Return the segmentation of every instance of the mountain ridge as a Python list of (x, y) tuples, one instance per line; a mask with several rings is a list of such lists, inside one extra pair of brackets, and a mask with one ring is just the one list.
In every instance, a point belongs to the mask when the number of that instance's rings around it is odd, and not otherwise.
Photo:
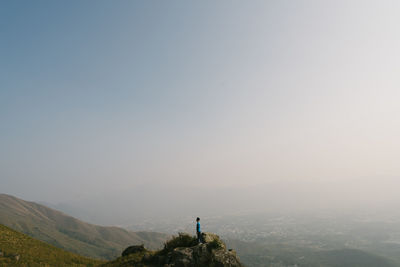
[(93, 258), (112, 259), (119, 255), (121, 251), (131, 244), (144, 244), (150, 248), (159, 248), (169, 235), (152, 232), (134, 232), (114, 226), (101, 226), (87, 223), (56, 210), (34, 202), (26, 201), (10, 195), (4, 194), (0, 194), (0, 223), (13, 229), (63, 249)]

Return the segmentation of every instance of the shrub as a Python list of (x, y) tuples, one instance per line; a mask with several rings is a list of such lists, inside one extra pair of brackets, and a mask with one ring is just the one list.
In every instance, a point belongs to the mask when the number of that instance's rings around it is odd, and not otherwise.
[(212, 240), (211, 242), (207, 243), (207, 248), (210, 252), (214, 249), (218, 249), (222, 247), (222, 244), (220, 240), (216, 239)]
[(164, 255), (176, 248), (179, 247), (191, 247), (197, 245), (197, 238), (186, 233), (179, 233), (178, 236), (174, 236), (171, 240), (169, 240), (164, 244), (164, 248), (160, 251), (160, 254)]

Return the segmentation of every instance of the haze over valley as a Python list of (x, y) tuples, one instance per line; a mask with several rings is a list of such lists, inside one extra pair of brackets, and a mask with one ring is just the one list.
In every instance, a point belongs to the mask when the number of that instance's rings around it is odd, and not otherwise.
[[(396, 1), (319, 1), (315, 0), (283, 1), (121, 1), (6, 1), (0, 3), (0, 229), (6, 238), (0, 239), (0, 264), (52, 264), (84, 266), (153, 266), (183, 262), (232, 265), (287, 267), (311, 266), (369, 267), (400, 266), (400, 163), (400, 51), (400, 3)], [(200, 217), (207, 242), (202, 244), (197, 236), (195, 218)], [(59, 263), (54, 255), (65, 255), (65, 261)], [(38, 247), (38, 251), (29, 251), (30, 243)], [(121, 255), (127, 249), (132, 255)]]

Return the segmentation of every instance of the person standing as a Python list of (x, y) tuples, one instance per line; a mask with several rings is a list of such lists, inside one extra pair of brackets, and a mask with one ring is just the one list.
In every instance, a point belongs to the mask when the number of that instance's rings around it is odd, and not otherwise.
[(198, 243), (202, 243), (201, 229), (200, 224), (200, 219), (198, 216), (196, 219), (196, 231), (197, 235)]

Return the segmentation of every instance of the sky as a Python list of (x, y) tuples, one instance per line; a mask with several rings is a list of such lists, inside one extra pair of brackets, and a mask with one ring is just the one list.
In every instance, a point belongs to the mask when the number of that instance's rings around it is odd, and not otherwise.
[(0, 2), (0, 192), (15, 195), (25, 199), (53, 203), (100, 203), (112, 201), (145, 203), (148, 211), (166, 210), (169, 202), (192, 206), (193, 199), (206, 195), (208, 203), (225, 202), (227, 206), (240, 195), (240, 209), (247, 209), (255, 203), (260, 203), (260, 209), (273, 190), (275, 198), (268, 199), (268, 203), (278, 203), (279, 196), (292, 197), (292, 203), (308, 196), (305, 206), (323, 199), (326, 192), (332, 196), (327, 203), (334, 203), (340, 199), (343, 207), (357, 195), (398, 204), (399, 200), (392, 188), (400, 185), (400, 90), (400, 22), (398, 1), (178, 1), (10, 1)]

